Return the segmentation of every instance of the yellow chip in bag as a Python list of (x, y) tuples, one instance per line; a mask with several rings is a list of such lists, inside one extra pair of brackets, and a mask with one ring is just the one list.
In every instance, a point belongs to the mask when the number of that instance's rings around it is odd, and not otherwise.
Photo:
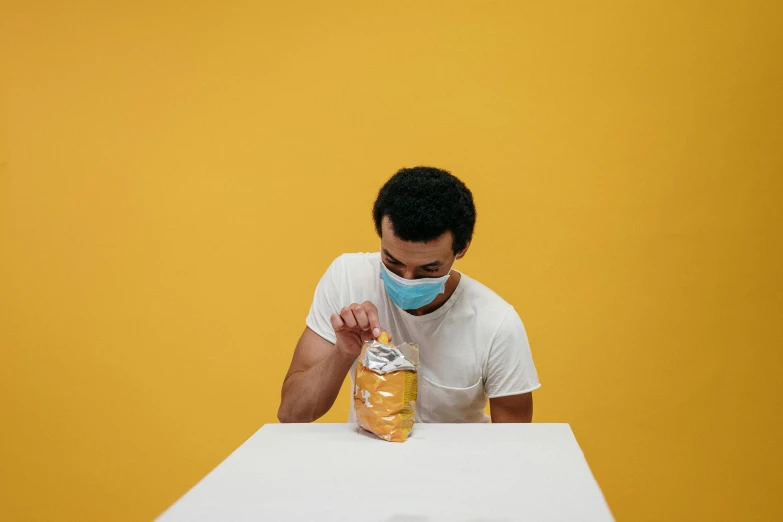
[(388, 340), (384, 333), (375, 341), (367, 341), (363, 347), (356, 370), (354, 395), (356, 418), (360, 427), (387, 441), (400, 442), (406, 441), (414, 425), (418, 385), (417, 375), (418, 353), (416, 346), (409, 343), (394, 347), (383, 342)]

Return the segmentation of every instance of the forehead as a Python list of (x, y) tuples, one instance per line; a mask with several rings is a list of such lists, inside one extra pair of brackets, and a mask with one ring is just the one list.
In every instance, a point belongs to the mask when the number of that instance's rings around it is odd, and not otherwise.
[(399, 239), (394, 233), (393, 226), (387, 217), (384, 217), (382, 224), (382, 236), (381, 241), (382, 245), (394, 258), (403, 263), (414, 265), (422, 265), (430, 263), (440, 260), (448, 260), (452, 254), (453, 234), (448, 231), (435, 240), (426, 243), (418, 242), (409, 242)]

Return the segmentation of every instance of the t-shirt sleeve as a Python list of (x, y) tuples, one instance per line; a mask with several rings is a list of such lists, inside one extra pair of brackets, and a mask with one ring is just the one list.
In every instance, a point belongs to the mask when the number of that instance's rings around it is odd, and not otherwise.
[(487, 364), (487, 374), (485, 389), (489, 398), (494, 398), (522, 394), (532, 391), (540, 387), (537, 372), (533, 362), (532, 356), (525, 328), (518, 314), (514, 309), (510, 308), (506, 314), (491, 344)]
[(314, 298), (306, 322), (308, 327), (321, 337), (334, 344), (337, 339), (330, 321), (332, 313), (339, 313), (341, 309), (341, 292), (343, 288), (344, 268), (344, 259), (340, 256), (330, 266), (322, 277), (316, 288)]

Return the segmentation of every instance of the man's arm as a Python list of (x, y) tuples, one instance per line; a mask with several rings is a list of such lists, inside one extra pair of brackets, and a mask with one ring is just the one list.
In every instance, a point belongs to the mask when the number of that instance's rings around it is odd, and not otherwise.
[(492, 423), (528, 423), (532, 422), (533, 410), (533, 405), (532, 392), (521, 394), (495, 398), (490, 399), (490, 410)]
[(537, 371), (534, 365), (526, 331), (522, 322), (515, 310), (509, 307), (491, 345), (487, 363), (485, 390), (490, 399), (490, 410), (492, 423), (532, 423), (533, 407), (532, 392), (540, 387)]
[(344, 380), (355, 359), (336, 349), (335, 345), (324, 339), (307, 327), (297, 344), (290, 368), (285, 378), (282, 390), (282, 398), (278, 413), (279, 420), (284, 423), (299, 422), (312, 422), (326, 413), (334, 403)]
[(283, 384), (278, 417), (281, 422), (312, 422), (326, 413), (334, 403), (345, 377), (361, 351), (363, 341), (377, 338), (382, 332), (376, 307), (369, 302), (344, 307), (340, 312), (331, 315), (330, 322), (336, 337), (336, 344), (332, 344), (307, 327), (297, 345), (290, 367)]

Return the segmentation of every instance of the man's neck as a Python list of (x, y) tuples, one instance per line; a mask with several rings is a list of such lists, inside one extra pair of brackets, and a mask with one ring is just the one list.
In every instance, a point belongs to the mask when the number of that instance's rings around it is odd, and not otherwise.
[(453, 294), (457, 288), (461, 279), (461, 274), (453, 269), (446, 283), (444, 293), (438, 295), (433, 302), (419, 309), (405, 311), (408, 313), (415, 316), (423, 316), (434, 312), (446, 303)]

